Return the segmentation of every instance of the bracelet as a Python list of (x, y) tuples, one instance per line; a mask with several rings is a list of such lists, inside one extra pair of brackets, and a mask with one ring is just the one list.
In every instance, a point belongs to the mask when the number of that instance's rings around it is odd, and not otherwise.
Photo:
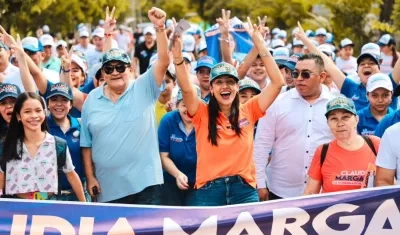
[(111, 37), (112, 35), (112, 33), (104, 33), (104, 36), (107, 37)]
[(176, 57), (176, 59), (174, 56), (173, 60), (176, 61), (178, 60), (179, 61), (184, 58), (183, 57), (182, 54), (180, 57)]
[(260, 57), (267, 57), (268, 56), (268, 52), (264, 54), (259, 54)]
[(63, 73), (67, 73), (70, 72), (70, 69), (66, 70), (63, 68), (61, 68), (61, 70)]
[(181, 62), (177, 63), (174, 62), (174, 65), (178, 66), (183, 64), (184, 63), (184, 59), (182, 58)]
[(163, 32), (167, 29), (165, 27), (163, 28), (155, 28), (155, 31), (158, 32)]
[(219, 36), (218, 40), (223, 41), (227, 43), (231, 43), (230, 42), (229, 38), (227, 39), (220, 37)]

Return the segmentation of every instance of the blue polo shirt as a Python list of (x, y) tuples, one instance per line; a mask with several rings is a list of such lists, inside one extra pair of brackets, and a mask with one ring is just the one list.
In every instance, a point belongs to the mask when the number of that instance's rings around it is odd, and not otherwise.
[[(193, 129), (190, 133), (186, 133), (181, 117), (178, 111), (176, 110), (166, 114), (161, 120), (158, 130), (159, 151), (169, 153), (169, 157), (174, 163), (177, 168), (188, 177), (188, 182), (192, 187), (195, 183), (197, 156), (196, 147), (195, 130)], [(176, 179), (168, 173), (169, 172), (164, 171), (164, 182), (176, 183)]]
[(122, 198), (142, 191), (148, 186), (163, 184), (163, 174), (159, 152), (155, 113), (155, 104), (161, 92), (165, 87), (165, 81), (160, 88), (154, 79), (154, 65), (134, 81), (130, 81), (126, 89), (115, 104), (104, 94), (104, 86), (99, 87), (90, 92), (83, 106), (80, 143), (81, 147), (91, 148), (93, 161), (95, 166), (95, 175), (101, 187), (101, 192), (98, 198), (99, 202), (106, 202)]
[[(357, 132), (361, 135), (374, 135), (375, 133), (376, 128), (379, 123), (379, 122), (372, 114), (370, 109), (370, 105), (368, 105), (368, 106), (356, 112), (359, 118), (359, 121), (357, 127)], [(387, 116), (395, 111), (393, 109), (389, 107)]]
[(400, 122), (400, 110), (395, 111), (385, 116), (380, 122), (377, 126), (375, 131), (375, 135), (381, 138), (386, 130), (386, 129), (395, 124), (399, 122)]
[(211, 93), (211, 91), (208, 95), (203, 98), (200, 98), (207, 104), (208, 104), (210, 99)]
[[(353, 80), (349, 78), (345, 78), (345, 80), (342, 86), (341, 90), (341, 94), (345, 95), (348, 98), (352, 99), (354, 102), (357, 111), (362, 109), (368, 106), (369, 104), (369, 100), (368, 102), (366, 87), (361, 83), (357, 83), (353, 81)], [(398, 101), (397, 97), (393, 96), (392, 98), (392, 102), (390, 105), (391, 108), (395, 110), (397, 109), (397, 105)], [(394, 89), (397, 85), (393, 79), (392, 74), (388, 74), (392, 82)]]
[[(70, 128), (65, 134), (61, 129), (59, 125), (55, 122), (51, 114), (47, 118), (49, 129), (50, 134), (61, 138), (67, 141), (67, 145), (72, 159), (73, 165), (75, 166), (75, 170), (81, 180), (83, 184), (86, 180), (83, 163), (81, 152), (80, 143), (80, 130), (81, 128), (78, 119), (68, 115), (68, 119), (70, 120)], [(65, 174), (62, 174), (61, 184), (62, 190), (68, 190), (72, 189), (72, 188), (67, 179)]]
[[(48, 80), (47, 81), (47, 86), (45, 94), (40, 94), (46, 101), (47, 99), (47, 98), (50, 92), (51, 86), (54, 84)], [(75, 118), (81, 118), (81, 112), (77, 109), (74, 107), (73, 106), (70, 112), (70, 115)]]
[(97, 79), (95, 78), (91, 79), (90, 80), (90, 81), (83, 86), (80, 87), (79, 90), (84, 93), (87, 94), (89, 94), (94, 88), (95, 90), (94, 82), (93, 84), (93, 79)]

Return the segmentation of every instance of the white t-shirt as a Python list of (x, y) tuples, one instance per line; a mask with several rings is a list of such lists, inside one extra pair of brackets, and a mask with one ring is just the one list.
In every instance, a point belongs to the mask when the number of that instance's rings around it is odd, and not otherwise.
[(348, 74), (346, 75), (356, 75), (357, 73), (357, 60), (356, 58), (351, 56), (348, 60), (345, 60), (340, 57), (339, 56), (336, 60), (336, 64), (339, 69), (344, 72)]
[(382, 61), (380, 65), (380, 72), (386, 74), (390, 74), (392, 71), (393, 70), (392, 66), (393, 56), (388, 56), (382, 53), (381, 57)]
[(128, 47), (131, 41), (130, 37), (127, 34), (123, 33), (124, 34), (118, 33), (116, 36), (116, 40), (120, 49), (124, 50), (126, 52), (128, 51)]
[[(19, 73), (15, 73), (11, 76), (7, 76), (4, 82), (7, 83), (13, 84), (19, 87), (22, 93), (23, 92), (25, 91), (21, 78), (19, 71), (17, 72)], [(60, 78), (58, 73), (54, 71), (44, 68), (42, 68), (42, 71), (47, 80), (53, 83), (57, 83), (60, 82)]]
[(400, 185), (400, 146), (398, 143), (398, 139), (400, 139), (400, 123), (397, 123), (387, 129), (383, 135), (381, 140), (376, 162), (376, 166), (387, 169), (394, 170), (396, 171), (397, 184)]
[(7, 68), (2, 72), (0, 72), (0, 74), (4, 76), (4, 81), (5, 83), (8, 77), (18, 75), (19, 77), (19, 68), (10, 63), (9, 63)]
[(80, 44), (74, 46), (74, 50), (77, 50), (83, 52), (85, 55), (86, 57), (86, 54), (90, 51), (95, 49), (95, 46), (94, 45), (89, 43), (87, 47), (85, 48)]

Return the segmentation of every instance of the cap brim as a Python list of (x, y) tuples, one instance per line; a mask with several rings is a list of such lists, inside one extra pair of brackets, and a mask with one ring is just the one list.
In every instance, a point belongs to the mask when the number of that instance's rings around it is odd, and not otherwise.
[(376, 43), (381, 47), (386, 46), (389, 44), (385, 44), (381, 42)]
[(35, 47), (30, 45), (26, 45), (22, 47), (24, 48), (22, 49), (27, 50), (33, 52), (38, 52), (39, 50), (39, 48), (35, 48)]
[(56, 92), (52, 94), (48, 96), (47, 95), (47, 99), (48, 99), (55, 96), (62, 96), (68, 99), (69, 100), (73, 100), (72, 97), (69, 96), (64, 93), (60, 92)]
[(201, 68), (203, 67), (206, 68), (212, 69), (213, 66), (209, 65), (208, 65), (203, 64), (198, 66), (195, 68), (195, 72), (196, 71)]
[(352, 42), (351, 44), (347, 44), (342, 46), (342, 44), (340, 47), (341, 49), (346, 47), (349, 46), (354, 47), (354, 45)]
[(275, 61), (278, 65), (279, 66), (284, 65), (286, 62), (286, 60), (275, 60)]
[[(106, 64), (110, 62), (121, 62), (125, 64), (131, 64), (130, 60), (129, 62), (117, 59), (110, 59), (112, 60), (107, 60), (102, 63), (102, 67)], [(150, 68), (150, 65), (149, 66)]]
[(224, 73), (220, 74), (214, 78), (212, 79), (210, 79), (210, 83), (211, 83), (216, 79), (217, 79), (222, 76), (226, 75), (233, 78), (238, 82), (239, 80), (239, 78), (229, 73)]
[(255, 91), (257, 93), (255, 94), (260, 94), (261, 92), (261, 90), (260, 90), (255, 87), (248, 85), (243, 86), (239, 87), (239, 91), (241, 91), (245, 89), (251, 89)]
[(15, 98), (18, 98), (18, 95), (13, 93), (12, 94), (8, 94), (1, 96), (0, 97), (0, 101), (4, 99), (9, 97), (17, 99)]
[(327, 119), (329, 115), (332, 111), (339, 110), (344, 110), (352, 114), (356, 115), (358, 114), (353, 111), (353, 110), (343, 107), (339, 107), (341, 108), (335, 108), (330, 110), (326, 112), (325, 116), (326, 116)]
[(357, 65), (359, 65), (361, 60), (367, 57), (372, 58), (376, 63), (377, 64), (379, 65), (379, 59), (375, 56), (369, 53), (364, 53), (366, 54), (361, 54), (357, 59)]

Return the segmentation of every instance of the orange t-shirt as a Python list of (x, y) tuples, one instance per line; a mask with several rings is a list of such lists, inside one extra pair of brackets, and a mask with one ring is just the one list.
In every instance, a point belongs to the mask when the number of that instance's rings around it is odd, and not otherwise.
[(255, 165), (253, 159), (253, 152), (254, 128), (255, 122), (265, 114), (261, 110), (258, 103), (258, 96), (255, 96), (246, 103), (240, 106), (239, 117), (239, 125), (241, 129), (241, 136), (237, 136), (234, 130), (229, 128), (230, 124), (229, 119), (220, 112), (217, 122), (217, 126), (219, 138), (217, 138), (218, 146), (213, 146), (208, 139), (209, 131), (208, 124), (209, 126), (208, 105), (200, 101), (199, 107), (196, 113), (192, 118), (196, 133), (197, 164), (196, 175), (196, 182), (195, 186), (198, 190), (209, 181), (222, 177), (229, 176), (238, 175), (245, 179), (251, 186), (256, 187), (255, 172)]
[[(367, 171), (369, 163), (375, 164), (376, 157), (371, 149), (365, 141), (364, 145), (360, 149), (353, 151), (346, 150), (339, 146), (336, 140), (334, 140), (330, 143), (322, 169), (320, 162), (322, 149), (322, 145), (318, 147), (315, 153), (309, 170), (308, 175), (315, 180), (322, 181), (322, 193), (342, 191), (349, 190), (360, 189)], [(375, 148), (376, 152), (379, 150), (380, 138), (373, 136), (369, 136)]]

